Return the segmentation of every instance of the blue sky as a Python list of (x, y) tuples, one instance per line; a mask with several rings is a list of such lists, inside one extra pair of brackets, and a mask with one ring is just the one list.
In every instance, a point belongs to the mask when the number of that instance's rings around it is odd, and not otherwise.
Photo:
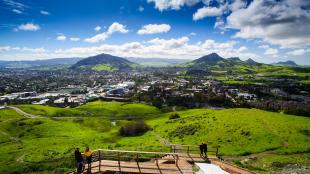
[(286, 0), (281, 1), (267, 0), (246, 1), (242, 0), (122, 0), (78, 0), (29, 0), (25, 1), (17, 0), (0, 0), (0, 60), (15, 60), (42, 59), (62, 57), (85, 57), (101, 53), (107, 53), (120, 56), (131, 57), (150, 57), (194, 59), (210, 53), (215, 52), (224, 57), (239, 57), (244, 60), (250, 58), (260, 62), (268, 63), (287, 60), (293, 60), (300, 64), (310, 64), (310, 5), (309, 1), (299, 0), (294, 1)]

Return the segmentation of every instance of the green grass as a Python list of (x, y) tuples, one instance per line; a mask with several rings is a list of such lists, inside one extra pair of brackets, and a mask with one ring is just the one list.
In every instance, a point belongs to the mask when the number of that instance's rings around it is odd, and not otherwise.
[(140, 103), (113, 102), (94, 101), (96, 102), (91, 102), (81, 106), (74, 108), (62, 108), (46, 106), (36, 105), (16, 105), (21, 109), (26, 112), (31, 114), (52, 117), (75, 117), (82, 116), (97, 117), (104, 116), (102, 117), (116, 118), (120, 117), (143, 118), (152, 117), (160, 114), (160, 110), (155, 107), (148, 105)]
[[(282, 114), (253, 109), (234, 109), (216, 110), (194, 109), (185, 111), (178, 112), (181, 118), (172, 120), (168, 120), (169, 114), (159, 119), (154, 120), (150, 122), (155, 132), (175, 143), (186, 144), (198, 144), (204, 141), (208, 142), (212, 146), (220, 145), (220, 154), (225, 155), (242, 155), (262, 152), (272, 150), (280, 154), (291, 154), (305, 152), (309, 152), (310, 148), (310, 135), (307, 134), (310, 132), (310, 118)], [(176, 130), (181, 129), (181, 131)]]
[(31, 119), (25, 118), (10, 110), (0, 110), (0, 141), (1, 145), (0, 154), (0, 173), (64, 173), (74, 168), (72, 158), (74, 148), (88, 145), (93, 149), (103, 148), (133, 150), (158, 151), (168, 151), (169, 149), (161, 144), (156, 135), (163, 137), (174, 143), (198, 145), (202, 142), (207, 142), (210, 147), (220, 145), (220, 155), (230, 156), (234, 160), (239, 160), (240, 155), (254, 154), (268, 151), (268, 154), (258, 155), (257, 159), (245, 163), (236, 161), (238, 164), (260, 173), (267, 173), (273, 170), (278, 170), (274, 162), (285, 163), (291, 163), (310, 166), (306, 161), (309, 157), (310, 141), (310, 118), (270, 112), (254, 109), (226, 109), (222, 110), (194, 109), (179, 111), (180, 118), (169, 120), (170, 113), (161, 113), (158, 109), (144, 104), (95, 101), (73, 109), (67, 109), (40, 106), (24, 105), (20, 107), (32, 112), (54, 115), (55, 113), (64, 111), (70, 113), (76, 112), (91, 113), (95, 116), (110, 114), (114, 117), (130, 116), (132, 115), (144, 117), (153, 130), (148, 132), (141, 136), (131, 137), (121, 137), (118, 133), (120, 127), (130, 121), (124, 120), (115, 121), (115, 126), (106, 118), (93, 117), (77, 118), (41, 118)]
[(115, 68), (109, 64), (98, 64), (94, 66), (93, 65), (92, 70), (97, 71), (105, 71), (112, 72), (117, 70), (119, 70)]

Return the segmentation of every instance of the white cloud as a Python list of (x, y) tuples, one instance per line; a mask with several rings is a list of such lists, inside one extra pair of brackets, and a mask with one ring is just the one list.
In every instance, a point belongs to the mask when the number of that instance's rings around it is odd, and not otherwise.
[(10, 51), (11, 49), (11, 47), (9, 46), (1, 46), (0, 49), (0, 51)]
[(198, 34), (194, 32), (192, 32), (188, 35), (192, 36), (196, 36)]
[(101, 27), (99, 26), (97, 26), (93, 29), (98, 32), (99, 31), (101, 30)]
[(40, 13), (43, 15), (50, 15), (50, 13), (48, 11), (40, 10)]
[(85, 40), (86, 42), (95, 43), (97, 42), (106, 40), (108, 38), (108, 34), (104, 32), (99, 34), (98, 34), (90, 38), (86, 38)]
[(126, 29), (126, 26), (121, 24), (117, 22), (114, 22), (113, 24), (109, 26), (107, 33), (110, 34), (112, 34), (116, 32), (125, 33), (129, 32), (130, 31)]
[(60, 41), (64, 41), (68, 38), (64, 35), (62, 34), (59, 34), (56, 38), (56, 40)]
[(297, 56), (301, 56), (308, 52), (310, 52), (310, 50), (301, 49), (298, 49), (294, 50), (286, 53), (289, 55)]
[(153, 3), (155, 4), (155, 8), (161, 11), (170, 9), (175, 10), (179, 10), (183, 5), (191, 6), (196, 4), (201, 1), (199, 0), (148, 0), (149, 3)]
[(45, 52), (41, 49), (37, 49), (36, 52), (30, 53), (23, 53), (24, 51), (17, 52), (16, 54), (1, 54), (1, 59), (21, 59), (26, 57), (41, 58), (68, 57), (73, 57), (77, 56), (81, 57), (85, 57), (102, 53), (107, 53), (119, 56), (128, 57), (143, 57), (150, 58), (154, 57), (167, 58), (192, 59), (195, 59), (207, 54), (214, 52), (218, 53), (224, 57), (235, 57), (237, 56), (243, 59), (252, 58), (259, 58), (259, 56), (255, 54), (251, 53), (247, 51), (246, 47), (242, 46), (237, 46), (237, 43), (232, 41), (224, 42), (218, 42), (214, 40), (206, 40), (200, 43), (195, 43), (191, 44), (189, 37), (183, 35), (183, 37), (167, 39), (156, 38), (149, 40), (145, 42), (131, 42), (120, 44), (103, 44), (99, 46), (85, 47), (75, 47), (67, 49), (60, 49), (52, 51), (45, 50)]
[(294, 1), (288, 0), (278, 1), (272, 0), (268, 1), (262, 0), (255, 0), (246, 8), (242, 8), (232, 12), (227, 18), (227, 28), (237, 29), (240, 31), (236, 33), (235, 37), (247, 39), (261, 39), (266, 42), (271, 44), (275, 44), (285, 48), (298, 48), (310, 45), (310, 11), (305, 8), (306, 5), (310, 5), (309, 1)]
[(205, 7), (207, 6), (203, 7), (197, 10), (193, 15), (193, 20), (198, 20), (202, 19), (206, 17), (214, 16), (218, 16), (222, 15), (223, 11), (223, 9), (215, 7)]
[(103, 32), (92, 37), (84, 39), (84, 41), (92, 43), (96, 43), (97, 42), (106, 40), (109, 36), (116, 32), (122, 33), (126, 33), (130, 31), (126, 29), (126, 26), (121, 24), (117, 22), (113, 22), (115, 23), (111, 24), (106, 32)]
[(168, 32), (171, 28), (171, 26), (167, 24), (150, 24), (142, 26), (142, 28), (137, 31), (137, 34), (141, 35), (150, 34), (164, 33)]
[(73, 41), (79, 41), (81, 39), (77, 37), (71, 37), (70, 40)]
[(267, 48), (264, 53), (266, 55), (277, 55), (278, 54), (278, 50), (274, 48)]
[(144, 7), (143, 6), (139, 6), (138, 11), (143, 12), (144, 11)]
[(26, 52), (41, 53), (43, 53), (47, 51), (43, 48), (32, 48), (24, 47), (20, 50)]
[(36, 24), (30, 23), (25, 23), (27, 24), (22, 24), (20, 25), (16, 28), (14, 29), (17, 31), (21, 30), (26, 31), (36, 31), (40, 29), (40, 26)]
[(237, 0), (233, 1), (230, 5), (229, 3), (228, 7), (231, 11), (235, 11), (241, 9), (241, 8), (245, 8), (247, 5), (246, 1), (242, 0)]
[(16, 9), (11, 10), (15, 13), (20, 14), (24, 13), (22, 11), (17, 9)]

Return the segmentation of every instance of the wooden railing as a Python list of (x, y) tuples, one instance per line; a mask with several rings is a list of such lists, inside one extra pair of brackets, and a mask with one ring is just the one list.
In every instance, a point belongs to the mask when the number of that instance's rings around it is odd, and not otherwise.
[(111, 160), (119, 162), (117, 167), (121, 173), (121, 161), (135, 161), (137, 165), (139, 171), (141, 174), (140, 162), (142, 162), (154, 160), (158, 168), (159, 168), (158, 160), (165, 156), (170, 156), (173, 158), (165, 158), (165, 160), (169, 161), (169, 160), (174, 162), (178, 168), (179, 154), (175, 153), (155, 152), (134, 151), (118, 150), (98, 149), (93, 151), (92, 159), (92, 163), (97, 162), (99, 162), (99, 164), (95, 166), (92, 165), (91, 168), (96, 167), (99, 169), (99, 173), (101, 171), (101, 167), (105, 166), (104, 165), (102, 160)]
[[(170, 144), (170, 152), (173, 153), (180, 153), (195, 154), (199, 154), (200, 152), (199, 146), (197, 145), (186, 145), (174, 144)], [(207, 155), (215, 155), (217, 158), (219, 153), (219, 148), (217, 147), (208, 147), (207, 150)]]

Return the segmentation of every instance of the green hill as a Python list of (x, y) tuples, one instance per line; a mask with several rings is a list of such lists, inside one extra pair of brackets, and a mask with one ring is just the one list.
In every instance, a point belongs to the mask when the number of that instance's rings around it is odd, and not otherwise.
[(17, 105), (17, 107), (28, 113), (36, 115), (51, 117), (79, 117), (83, 116), (90, 117), (105, 117), (113, 119), (114, 118), (128, 117), (133, 118), (145, 118), (160, 114), (160, 111), (156, 107), (140, 103), (113, 102), (94, 101), (96, 102), (90, 102), (84, 105), (74, 108), (63, 108), (46, 106), (26, 104), (27, 105)]
[[(169, 151), (168, 147), (163, 146), (157, 138), (159, 136), (168, 140), (172, 143), (189, 144), (199, 144), (204, 141), (208, 143), (209, 147), (220, 146), (220, 154), (240, 165), (260, 173), (268, 173), (272, 170), (278, 170), (287, 164), (297, 164), (309, 167), (310, 149), (310, 118), (264, 111), (256, 109), (225, 109), (221, 110), (201, 109), (191, 109), (177, 112), (181, 118), (169, 119), (170, 113), (161, 113), (158, 109), (144, 104), (109, 102), (93, 102), (86, 105), (72, 109), (65, 109), (74, 113), (78, 111), (96, 115), (118, 113), (114, 116), (122, 116), (131, 115), (144, 116), (146, 123), (153, 129), (141, 136), (129, 137), (121, 137), (118, 133), (120, 126), (132, 121), (125, 120), (111, 121), (107, 118), (92, 117), (66, 118), (59, 119), (51, 118), (41, 118), (31, 119), (22, 117), (12, 110), (0, 110), (0, 141), (1, 145), (0, 154), (0, 173), (64, 173), (75, 167), (72, 158), (74, 147), (84, 147), (88, 145), (93, 149), (102, 148), (136, 150), (152, 150)], [(49, 117), (54, 115), (52, 111), (58, 109), (50, 107), (44, 107), (37, 111), (32, 111), (31, 105), (18, 106), (28, 111), (35, 112), (49, 113)], [(241, 156), (250, 154), (254, 155), (251, 159)]]
[(118, 71), (126, 71), (131, 70), (138, 65), (134, 63), (129, 61), (126, 59), (119, 57), (107, 54), (98, 54), (100, 55), (93, 56), (83, 59), (79, 61), (70, 68), (76, 70), (96, 71), (105, 71), (109, 72)]

